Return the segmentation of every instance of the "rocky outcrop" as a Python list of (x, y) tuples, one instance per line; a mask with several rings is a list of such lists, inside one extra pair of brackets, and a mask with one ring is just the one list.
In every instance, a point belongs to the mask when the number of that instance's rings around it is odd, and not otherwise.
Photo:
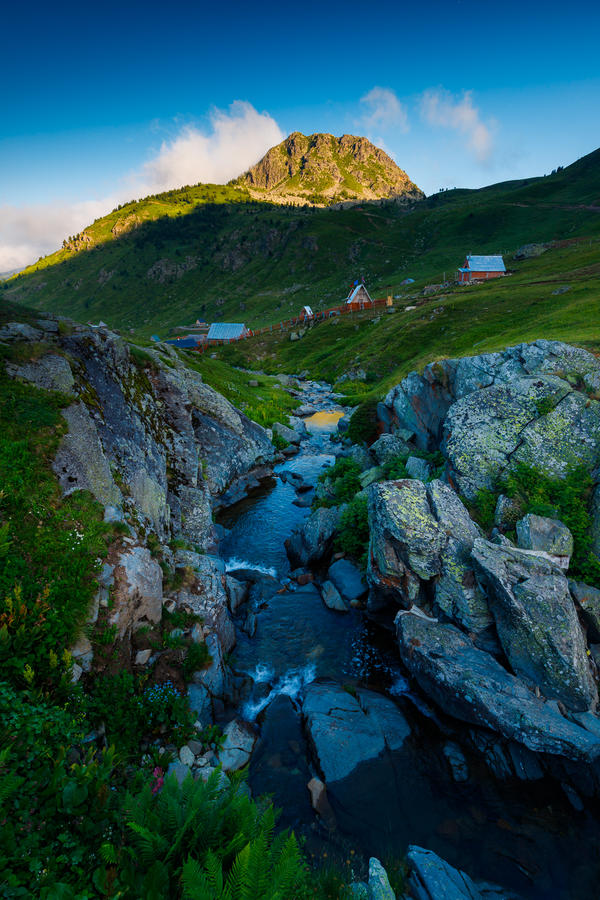
[(586, 645), (566, 579), (561, 570), (543, 554), (501, 546), (480, 539), (475, 542), (472, 555), (477, 574), (487, 591), (499, 639), (513, 671), (533, 686), (538, 686), (546, 697), (559, 700), (574, 711), (585, 711), (597, 702), (597, 692), (588, 661)]
[(389, 392), (378, 416), (385, 429), (403, 435), (413, 432), (416, 446), (429, 450), (437, 449), (443, 439), (456, 483), (467, 496), (473, 496), (478, 487), (489, 486), (491, 479), (515, 462), (535, 462), (560, 475), (568, 464), (577, 461), (586, 462), (598, 454), (600, 442), (600, 405), (587, 395), (595, 391), (600, 378), (600, 362), (588, 352), (560, 342), (541, 340), (509, 348), (503, 352), (436, 362), (426, 366), (422, 375), (413, 372)]
[(556, 558), (562, 568), (568, 569), (570, 558), (573, 552), (573, 536), (568, 528), (560, 520), (535, 515), (530, 513), (517, 522), (516, 527), (518, 546), (524, 549), (545, 552)]
[(235, 182), (247, 188), (251, 195), (275, 202), (293, 202), (321, 205), (337, 201), (381, 199), (385, 198), (412, 201), (424, 198), (423, 193), (393, 161), (388, 155), (365, 138), (347, 135), (337, 138), (332, 135), (319, 133), (307, 136), (295, 131), (280, 144), (270, 149), (260, 161)]
[(562, 716), (556, 703), (538, 697), (489, 654), (475, 647), (470, 638), (452, 625), (444, 624), (412, 611), (401, 611), (396, 618), (397, 636), (403, 662), (425, 692), (447, 713), (462, 721), (489, 729), (536, 752), (588, 763), (596, 762), (600, 757), (600, 738)]
[(121, 337), (101, 328), (74, 325), (59, 329), (57, 320), (40, 321), (40, 330), (23, 323), (9, 323), (0, 332), (5, 342), (44, 340), (47, 351), (28, 364), (7, 364), (7, 374), (41, 387), (73, 395), (73, 403), (62, 412), (69, 428), (58, 449), (54, 468), (65, 494), (80, 489), (90, 490), (104, 506), (123, 510), (135, 528), (138, 524), (155, 532), (162, 542), (179, 535), (200, 547), (207, 548), (212, 536), (211, 506), (213, 496), (222, 493), (233, 480), (274, 457), (274, 450), (265, 430), (251, 421), (203, 381), (200, 374), (184, 365), (175, 353), (167, 366), (158, 351), (133, 349)]

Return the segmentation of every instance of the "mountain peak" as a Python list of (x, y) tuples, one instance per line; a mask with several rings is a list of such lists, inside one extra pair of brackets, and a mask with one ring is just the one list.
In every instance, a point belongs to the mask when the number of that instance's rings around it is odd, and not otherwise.
[(325, 133), (317, 133), (307, 136), (299, 132), (293, 132), (282, 142), (269, 150), (262, 159), (235, 182), (246, 187), (255, 198), (281, 203), (290, 202), (323, 206), (338, 203), (368, 200), (393, 199), (408, 202), (424, 198), (424, 194), (383, 150), (377, 147), (364, 137), (346, 134), (339, 137)]

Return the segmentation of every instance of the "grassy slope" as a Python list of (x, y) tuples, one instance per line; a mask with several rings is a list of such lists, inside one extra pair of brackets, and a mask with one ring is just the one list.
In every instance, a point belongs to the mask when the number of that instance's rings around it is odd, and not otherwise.
[[(308, 371), (313, 376), (333, 381), (344, 372), (360, 365), (368, 374), (373, 384), (345, 385), (345, 389), (363, 396), (380, 394), (410, 371), (438, 358), (473, 354), (499, 349), (512, 344), (542, 338), (566, 340), (593, 349), (600, 349), (600, 239), (586, 239), (548, 250), (542, 257), (514, 263), (514, 275), (490, 283), (446, 290), (444, 294), (425, 297), (417, 291), (396, 302), (396, 313), (360, 314), (332, 320), (314, 326), (301, 341), (294, 342), (276, 335), (252, 339), (234, 346), (218, 348), (219, 358), (243, 365), (257, 364), (267, 371)], [(571, 287), (564, 293), (552, 293), (567, 285)], [(406, 307), (415, 305), (416, 309), (405, 311)]]
[[(452, 191), (433, 196), (409, 213), (394, 204), (372, 205), (343, 210), (277, 207), (262, 203), (250, 203), (232, 188), (203, 186), (171, 192), (111, 214), (87, 229), (99, 242), (96, 249), (78, 252), (61, 251), (4, 285), (5, 296), (39, 308), (57, 311), (81, 320), (102, 318), (113, 327), (130, 328), (145, 336), (194, 321), (197, 316), (263, 325), (296, 314), (306, 301), (317, 308), (338, 302), (355, 276), (364, 275), (373, 293), (400, 292), (400, 282), (409, 275), (419, 286), (452, 275), (467, 252), (513, 251), (523, 243), (599, 235), (600, 213), (589, 206), (600, 198), (600, 150), (555, 175), (526, 182), (511, 182), (476, 191)], [(140, 226), (115, 240), (112, 235), (114, 224), (130, 215), (147, 220)], [(174, 270), (161, 283), (147, 274), (157, 260), (167, 260)], [(191, 256), (195, 268), (184, 271)], [(149, 221), (160, 212), (163, 218)], [(108, 281), (101, 274), (112, 273)]]

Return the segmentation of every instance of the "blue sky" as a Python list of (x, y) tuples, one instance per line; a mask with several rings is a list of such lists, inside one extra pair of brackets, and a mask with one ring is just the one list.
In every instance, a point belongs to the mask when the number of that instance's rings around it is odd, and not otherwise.
[(547, 172), (600, 146), (600, 69), (598, 47), (600, 4), (583, 3), (506, 2), (500, 5), (464, 0), (414, 3), (286, 2), (273, 3), (105, 3), (85, 6), (66, 3), (14, 7), (3, 13), (4, 38), (0, 60), (2, 95), (0, 134), (0, 271), (24, 264), (59, 245), (63, 238), (123, 200), (190, 181), (226, 180), (253, 163), (273, 143), (291, 131), (365, 134), (385, 148), (427, 193), (455, 185), (472, 187)]

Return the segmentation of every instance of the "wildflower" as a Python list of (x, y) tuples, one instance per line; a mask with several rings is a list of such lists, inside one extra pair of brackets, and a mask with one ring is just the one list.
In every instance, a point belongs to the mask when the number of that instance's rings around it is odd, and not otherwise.
[(154, 767), (153, 774), (154, 782), (151, 789), (152, 794), (155, 795), (160, 792), (164, 784), (164, 773), (162, 767)]

